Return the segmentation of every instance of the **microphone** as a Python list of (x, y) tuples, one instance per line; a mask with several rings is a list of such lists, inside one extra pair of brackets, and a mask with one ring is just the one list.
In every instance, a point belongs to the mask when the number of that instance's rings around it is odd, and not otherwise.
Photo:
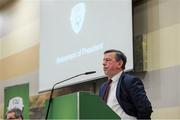
[(96, 71), (92, 71), (88, 72), (85, 72), (85, 75), (92, 74), (96, 73)]
[(48, 106), (45, 119), (47, 120), (48, 118), (49, 111), (52, 100), (52, 97), (55, 86), (59, 84), (72, 79), (78, 77), (82, 75), (87, 75), (96, 73), (96, 71), (90, 71), (88, 72), (82, 73), (71, 77), (59, 82), (55, 83), (52, 88), (51, 91), (49, 99)]

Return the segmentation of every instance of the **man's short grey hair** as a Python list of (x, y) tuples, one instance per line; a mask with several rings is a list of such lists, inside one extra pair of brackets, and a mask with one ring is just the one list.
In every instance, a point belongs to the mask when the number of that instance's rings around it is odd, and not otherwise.
[(110, 50), (106, 50), (104, 53), (104, 54), (108, 53), (115, 52), (116, 56), (115, 60), (116, 58), (116, 61), (118, 61), (122, 60), (123, 62), (122, 69), (125, 69), (126, 61), (127, 63), (127, 58), (124, 53), (118, 50), (112, 49), (108, 49)]

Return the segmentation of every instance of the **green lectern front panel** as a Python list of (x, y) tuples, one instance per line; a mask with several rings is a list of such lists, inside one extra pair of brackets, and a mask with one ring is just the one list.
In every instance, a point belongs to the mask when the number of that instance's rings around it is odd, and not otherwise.
[(117, 119), (119, 120), (120, 118), (117, 114), (112, 111), (112, 109), (111, 109), (101, 100), (99, 96), (89, 93), (84, 92), (80, 92), (79, 98), (80, 108), (79, 114), (80, 119), (110, 119), (112, 120)]
[(54, 98), (51, 105), (49, 115), (48, 114), (48, 119), (77, 119), (77, 93), (73, 94), (65, 95), (63, 96)]
[[(78, 92), (72, 94), (60, 96), (53, 99), (50, 109), (49, 116), (48, 114), (48, 119), (72, 119), (76, 120), (91, 119), (109, 119), (113, 120), (116, 119), (120, 119), (120, 117), (109, 108), (98, 96), (90, 93), (82, 92)], [(47, 103), (46, 101), (46, 105), (47, 107)]]

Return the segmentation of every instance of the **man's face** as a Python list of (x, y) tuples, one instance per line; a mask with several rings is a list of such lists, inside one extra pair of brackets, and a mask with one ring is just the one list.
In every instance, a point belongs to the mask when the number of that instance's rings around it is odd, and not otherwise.
[(123, 61), (122, 60), (118, 61), (117, 62), (115, 58), (116, 56), (115, 52), (111, 52), (109, 53), (105, 53), (104, 56), (103, 63), (103, 67), (104, 73), (108, 76), (109, 80), (111, 78), (122, 70), (121, 68), (123, 63)]
[(11, 112), (7, 114), (7, 120), (14, 119), (15, 119), (15, 113), (13, 112)]
[(7, 114), (7, 120), (23, 120), (21, 118), (17, 118), (15, 117), (15, 113), (13, 112), (11, 112)]

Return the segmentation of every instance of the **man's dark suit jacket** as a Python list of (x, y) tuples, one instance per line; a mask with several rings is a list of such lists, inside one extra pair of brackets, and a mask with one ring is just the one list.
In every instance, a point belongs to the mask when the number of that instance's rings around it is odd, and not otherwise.
[[(120, 105), (126, 114), (133, 116), (134, 116), (138, 119), (150, 119), (151, 113), (152, 113), (152, 109), (151, 104), (146, 95), (146, 93), (144, 89), (144, 86), (142, 82), (139, 78), (135, 77), (136, 76), (129, 75), (123, 72), (121, 75), (121, 77), (119, 79), (116, 91), (116, 97)], [(106, 82), (100, 87), (99, 96), (102, 98), (104, 94), (105, 90), (107, 86), (107, 82)]]

